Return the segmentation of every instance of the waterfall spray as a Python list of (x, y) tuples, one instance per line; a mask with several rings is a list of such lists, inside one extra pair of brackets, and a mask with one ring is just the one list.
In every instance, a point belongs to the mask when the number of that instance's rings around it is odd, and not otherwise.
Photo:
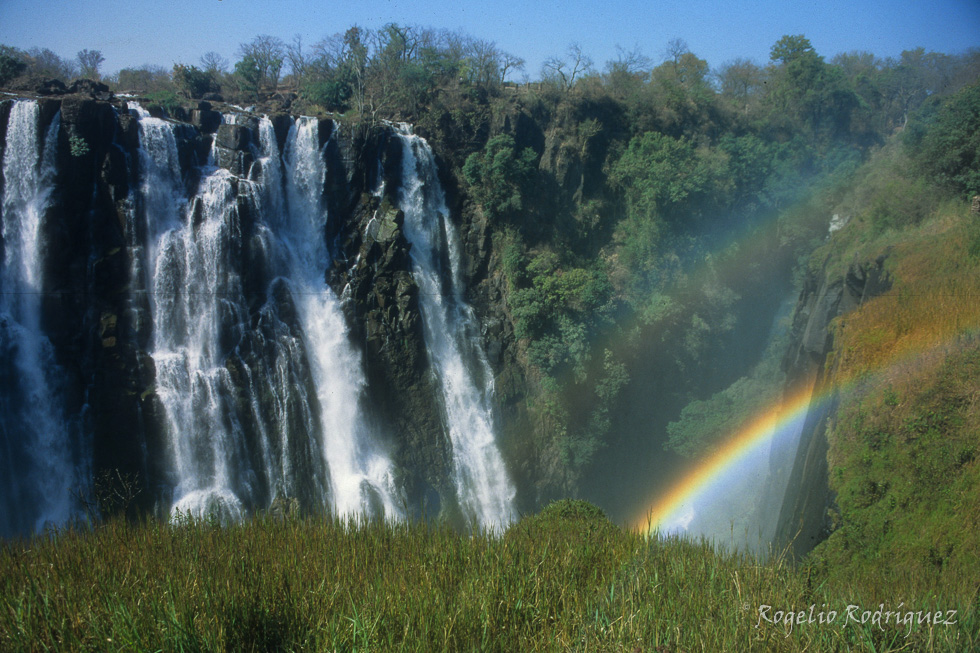
[(405, 234), (412, 246), (413, 276), (420, 289), (424, 333), (429, 356), (441, 389), (447, 430), (453, 453), (454, 481), (461, 508), (471, 523), (486, 527), (504, 528), (514, 517), (514, 490), (495, 440), (492, 409), (493, 377), (479, 340), (478, 321), (463, 296), (458, 239), (451, 222), (431, 149), (423, 139), (411, 133), (407, 126), (400, 126), (398, 133), (403, 145), (402, 185), (399, 191), (399, 207), (405, 212)]
[(54, 350), (41, 325), (45, 254), (43, 224), (54, 186), (60, 114), (55, 116), (42, 140), (39, 126), (40, 110), (37, 101), (16, 101), (9, 116), (3, 166), (4, 187), (2, 214), (3, 261), (0, 275), (0, 384), (4, 389), (0, 406), (0, 442), (3, 454), (3, 479), (0, 483), (0, 534), (34, 531), (69, 520), (75, 508), (71, 493), (79, 483), (77, 461), (73, 461), (72, 444), (78, 430), (77, 418), (66, 415), (59, 379), (63, 376), (54, 359)]

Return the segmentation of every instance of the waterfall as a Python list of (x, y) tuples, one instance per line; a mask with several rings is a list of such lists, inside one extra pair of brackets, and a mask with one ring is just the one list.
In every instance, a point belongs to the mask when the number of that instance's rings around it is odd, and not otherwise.
[(54, 185), (60, 115), (56, 115), (42, 140), (39, 130), (40, 108), (36, 101), (18, 100), (13, 106), (9, 116), (3, 165), (2, 231), (3, 261), (0, 270), (0, 398), (0, 438), (3, 468), (0, 483), (0, 535), (34, 531), (66, 522), (75, 510), (71, 492), (80, 490), (79, 466), (73, 458), (72, 443), (78, 430), (77, 418), (65, 415), (63, 391), (58, 384), (63, 375), (55, 361), (53, 345), (43, 331), (42, 310), (44, 252), (43, 223)]
[(453, 453), (454, 481), (461, 509), (471, 523), (486, 527), (505, 527), (514, 517), (514, 490), (495, 440), (492, 410), (493, 377), (479, 340), (478, 320), (464, 299), (458, 239), (449, 217), (432, 152), (425, 140), (411, 133), (407, 126), (400, 126), (397, 133), (403, 144), (402, 182), (399, 192), (399, 206), (405, 215), (405, 234), (412, 247), (413, 276), (420, 290), (420, 305), (428, 354), (441, 389), (446, 427)]
[(173, 124), (140, 114), (141, 216), (134, 226), (145, 235), (146, 247), (134, 246), (134, 260), (145, 260), (143, 274), (134, 262), (134, 278), (144, 277), (152, 320), (151, 355), (155, 365), (157, 395), (164, 412), (173, 491), (171, 512), (233, 520), (282, 499), (296, 499), (308, 510), (330, 510), (338, 514), (399, 516), (392, 464), (365, 425), (359, 401), (365, 383), (359, 357), (351, 345), (339, 301), (324, 279), (330, 260), (324, 233), (326, 216), (321, 200), (326, 173), (315, 119), (299, 118), (290, 131), (284, 154), (280, 156), (271, 122), (265, 117), (259, 124), (260, 142), (251, 181), (212, 166), (202, 166), (195, 195), (187, 199), (181, 176)]
[[(201, 135), (188, 126), (154, 117), (136, 103), (127, 106), (139, 134), (134, 151), (112, 173), (129, 172), (128, 196), (118, 200), (126, 265), (117, 272), (125, 297), (102, 297), (111, 313), (123, 315), (119, 346), (136, 362), (141, 416), (149, 426), (133, 434), (145, 456), (146, 483), (161, 514), (237, 520), (285, 501), (308, 513), (404, 518), (406, 479), (428, 470), (398, 470), (389, 451), (405, 436), (379, 432), (388, 416), (372, 417), (363, 354), (352, 340), (343, 301), (327, 282), (335, 264), (327, 233), (335, 232), (325, 188), (350, 190), (349, 170), (328, 168), (339, 128), (324, 138), (321, 119), (301, 117), (283, 124), (264, 118), (247, 123), (259, 136), (238, 152), (240, 161), (255, 161), (239, 175), (215, 166)], [(74, 170), (57, 171), (60, 113), (48, 126), (38, 101), (17, 101), (11, 105), (4, 149), (0, 286), (0, 536), (35, 531), (70, 520), (78, 509), (72, 493), (92, 488), (89, 460), (108, 416), (102, 413), (85, 435), (72, 375), (58, 365), (59, 358), (75, 356), (82, 376), (92, 364), (83, 348), (58, 349), (63, 341), (44, 332), (56, 313), (46, 313), (44, 270), (56, 263), (45, 252), (46, 217), (57, 196), (56, 182)], [(402, 129), (403, 165), (399, 195), (415, 281), (419, 288), (424, 339), (443, 414), (444, 441), (453, 454), (447, 476), (463, 518), (474, 527), (504, 527), (514, 518), (514, 491), (495, 440), (492, 373), (481, 348), (478, 320), (464, 299), (458, 238), (449, 219), (431, 151), (425, 141)], [(382, 174), (378, 186), (361, 191), (385, 195)], [(227, 149), (213, 142), (210, 150), (227, 159)], [(77, 260), (93, 262), (93, 251), (79, 251)]]
[(290, 128), (284, 151), (285, 171), (281, 171), (273, 128), (267, 117), (260, 122), (262, 181), (267, 207), (263, 212), (278, 237), (278, 245), (281, 249), (279, 274), (287, 279), (295, 304), (319, 404), (319, 424), (323, 434), (322, 452), (332, 483), (332, 507), (337, 514), (354, 514), (366, 511), (391, 515), (398, 514), (392, 464), (366, 426), (360, 403), (365, 381), (359, 357), (350, 344), (339, 299), (325, 283), (324, 273), (330, 263), (324, 230), (327, 217), (321, 199), (327, 170), (319, 144), (318, 120), (301, 116)]

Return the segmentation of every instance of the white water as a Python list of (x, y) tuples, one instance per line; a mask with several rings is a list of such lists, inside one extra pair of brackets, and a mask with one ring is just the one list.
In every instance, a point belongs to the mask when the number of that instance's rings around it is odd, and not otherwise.
[(39, 131), (40, 110), (36, 101), (20, 100), (13, 105), (9, 118), (3, 165), (4, 188), (2, 207), (3, 262), (0, 271), (0, 353), (4, 390), (0, 404), (0, 440), (3, 446), (3, 471), (0, 534), (38, 530), (68, 521), (74, 509), (71, 491), (79, 489), (78, 467), (73, 461), (71, 440), (77, 424), (65, 414), (58, 382), (61, 373), (55, 361), (52, 345), (43, 331), (41, 321), (44, 252), (43, 223), (54, 186), (60, 114), (55, 116), (42, 141)]
[(283, 275), (288, 277), (303, 333), (320, 409), (319, 417), (323, 435), (322, 451), (332, 484), (332, 508), (336, 514), (357, 514), (369, 510), (393, 516), (398, 514), (392, 464), (365, 426), (360, 399), (366, 384), (359, 357), (350, 344), (339, 300), (325, 282), (324, 273), (330, 263), (324, 232), (327, 216), (320, 200), (327, 170), (319, 145), (318, 120), (311, 118), (298, 118), (290, 130), (285, 147), (285, 207), (279, 182), (280, 170), (272, 124), (265, 118), (260, 124), (263, 170), (262, 180), (268, 207), (264, 212), (279, 237), (279, 244), (282, 249)]
[[(135, 260), (146, 259), (143, 277), (150, 295), (153, 335), (150, 349), (156, 368), (156, 392), (166, 416), (167, 441), (173, 478), (172, 513), (234, 520), (255, 509), (267, 508), (278, 498), (299, 498), (306, 507), (328, 509), (338, 514), (399, 516), (391, 462), (364, 427), (359, 401), (365, 383), (358, 356), (350, 344), (338, 300), (323, 278), (330, 260), (324, 237), (326, 215), (320, 202), (325, 175), (315, 120), (299, 119), (291, 130), (282, 163), (270, 121), (260, 122), (259, 181), (240, 180), (224, 170), (205, 166), (194, 198), (185, 199), (172, 124), (139, 113), (141, 143), (141, 212), (147, 244), (144, 252), (134, 246)], [(251, 318), (243, 274), (257, 275), (250, 264), (266, 272), (265, 302)], [(242, 219), (241, 206), (247, 207), (248, 219)]]
[(412, 245), (413, 276), (420, 289), (420, 303), (428, 354), (441, 388), (447, 429), (453, 453), (454, 481), (461, 509), (472, 524), (487, 527), (504, 528), (514, 519), (514, 490), (495, 440), (491, 401), (493, 390), (492, 374), (479, 342), (478, 323), (471, 308), (464, 300), (457, 237), (449, 216), (431, 149), (425, 141), (401, 125), (397, 134), (403, 143), (402, 185), (399, 191), (399, 208), (405, 212), (405, 236)]

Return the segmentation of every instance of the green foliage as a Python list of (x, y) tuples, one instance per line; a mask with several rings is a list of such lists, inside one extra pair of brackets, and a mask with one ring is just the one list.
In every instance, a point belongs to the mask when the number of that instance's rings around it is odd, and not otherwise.
[(221, 88), (214, 80), (212, 75), (191, 65), (175, 64), (173, 68), (172, 79), (179, 89), (187, 96), (191, 98), (202, 98), (206, 93), (220, 92)]
[(308, 100), (329, 110), (342, 112), (348, 110), (353, 92), (351, 84), (344, 79), (323, 79), (310, 82), (303, 89), (303, 94)]
[(676, 136), (684, 134), (702, 134), (714, 128), (716, 95), (711, 85), (708, 64), (689, 51), (684, 42), (671, 43), (672, 57), (652, 71), (649, 90), (660, 128)]
[(529, 286), (512, 291), (509, 301), (515, 321), (515, 336), (527, 340), (529, 362), (546, 374), (553, 376), (571, 372), (579, 379), (584, 378), (591, 356), (589, 343), (601, 327), (606, 325), (610, 311), (611, 287), (607, 278), (600, 271), (581, 268), (562, 268), (554, 252), (542, 251), (531, 258), (524, 271)]
[(281, 71), (285, 61), (286, 47), (281, 39), (267, 35), (258, 35), (249, 42), (241, 44), (239, 50), (242, 56), (242, 60), (235, 64), (235, 71), (239, 79), (239, 88), (245, 93), (251, 94), (264, 90), (268, 87), (277, 91)]
[(240, 92), (249, 97), (254, 97), (258, 94), (263, 77), (261, 70), (258, 63), (255, 58), (250, 55), (247, 55), (234, 64), (234, 80)]
[(678, 420), (667, 425), (668, 438), (663, 447), (690, 458), (701, 457), (724, 442), (742, 429), (750, 419), (757, 417), (764, 410), (776, 404), (782, 392), (785, 376), (780, 367), (780, 360), (788, 344), (788, 332), (784, 329), (782, 337), (773, 339), (760, 361), (753, 369), (750, 375), (743, 377), (705, 400), (694, 400), (683, 408)]
[(785, 36), (772, 47), (771, 60), (778, 63), (771, 77), (769, 94), (771, 115), (776, 124), (781, 124), (792, 130), (807, 133), (815, 144), (826, 144), (830, 138), (846, 137), (849, 131), (852, 112), (860, 105), (860, 100), (839, 67), (826, 64), (803, 35)]
[(181, 106), (181, 99), (172, 88), (164, 88), (150, 93), (146, 96), (150, 103), (159, 105), (167, 111), (172, 113), (173, 111)]
[(518, 155), (513, 137), (507, 134), (502, 134), (489, 140), (482, 152), (473, 153), (467, 158), (462, 171), (471, 193), (480, 203), (486, 213), (490, 216), (500, 218), (516, 213), (522, 209), (524, 195), (533, 176), (537, 157), (532, 148), (524, 148)]
[(980, 84), (974, 84), (965, 88), (943, 103), (920, 139), (913, 136), (908, 139), (910, 145), (916, 147), (916, 157), (923, 170), (939, 183), (964, 196), (980, 195)]
[(602, 443), (610, 432), (612, 424), (611, 417), (621, 390), (627, 385), (630, 379), (627, 369), (624, 363), (618, 360), (610, 350), (606, 349), (603, 353), (602, 369), (594, 384), (594, 391), (597, 398), (590, 419), (588, 431), (598, 443)]
[(7, 46), (0, 46), (0, 86), (6, 85), (10, 81), (24, 73), (28, 66), (17, 56), (17, 51)]
[(727, 132), (719, 140), (718, 147), (727, 157), (726, 173), (729, 179), (732, 190), (728, 202), (729, 206), (746, 211), (753, 211), (773, 206), (774, 200), (768, 191), (767, 185), (776, 171), (777, 162), (776, 155), (780, 145), (768, 142), (754, 134), (737, 135)]
[(90, 149), (86, 140), (82, 137), (72, 132), (69, 136), (69, 144), (71, 155), (74, 157), (82, 157), (89, 153)]
[(699, 150), (686, 138), (677, 139), (658, 132), (648, 132), (631, 140), (627, 149), (611, 170), (611, 181), (625, 190), (629, 210), (633, 215), (673, 217), (679, 212), (679, 208), (709, 190), (715, 171), (707, 153)]

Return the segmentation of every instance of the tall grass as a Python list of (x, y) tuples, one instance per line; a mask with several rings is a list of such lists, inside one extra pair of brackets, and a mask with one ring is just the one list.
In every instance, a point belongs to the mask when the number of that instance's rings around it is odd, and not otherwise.
[[(563, 651), (711, 651), (920, 650), (961, 651), (980, 645), (980, 626), (973, 597), (905, 597), (904, 610), (959, 609), (957, 625), (871, 626), (843, 618), (849, 603), (862, 610), (899, 609), (892, 596), (879, 597), (860, 587), (823, 583), (809, 567), (791, 568), (777, 558), (764, 564), (747, 555), (716, 553), (708, 543), (652, 538), (615, 527), (592, 505), (565, 500), (517, 523), (504, 533), (463, 535), (441, 525), (346, 521), (334, 519), (254, 519), (228, 528), (196, 521), (177, 526), (153, 522), (136, 525), (117, 520), (91, 528), (71, 528), (20, 542), (7, 542), (0, 550), (0, 650), (268, 651), (272, 650)], [(775, 611), (809, 611), (811, 604), (819, 612), (838, 611), (835, 623), (771, 624)], [(773, 606), (760, 621), (759, 608)]]
[(962, 201), (940, 204), (928, 218), (900, 229), (887, 229), (859, 220), (823, 249), (825, 265), (840, 275), (849, 263), (883, 259), (891, 281), (891, 289), (838, 319), (834, 327), (834, 350), (828, 359), (828, 380), (840, 390), (840, 405), (828, 431), (830, 482), (836, 501), (834, 533), (809, 556), (810, 567), (829, 584), (844, 586), (852, 579), (877, 600), (902, 601), (914, 596), (937, 602), (960, 600), (968, 620), (977, 621), (977, 597), (980, 592), (980, 335), (980, 257), (975, 244), (980, 240), (980, 224)]
[(888, 292), (867, 302), (858, 309), (839, 320), (835, 329), (834, 382), (843, 385), (862, 375), (895, 366), (897, 362), (914, 359), (927, 352), (956, 345), (958, 338), (980, 333), (980, 257), (971, 255), (969, 250), (977, 228), (964, 203), (945, 205), (932, 219), (919, 226), (896, 233), (889, 233), (869, 243), (862, 253), (863, 260), (874, 260), (877, 255), (884, 255), (893, 284)]

